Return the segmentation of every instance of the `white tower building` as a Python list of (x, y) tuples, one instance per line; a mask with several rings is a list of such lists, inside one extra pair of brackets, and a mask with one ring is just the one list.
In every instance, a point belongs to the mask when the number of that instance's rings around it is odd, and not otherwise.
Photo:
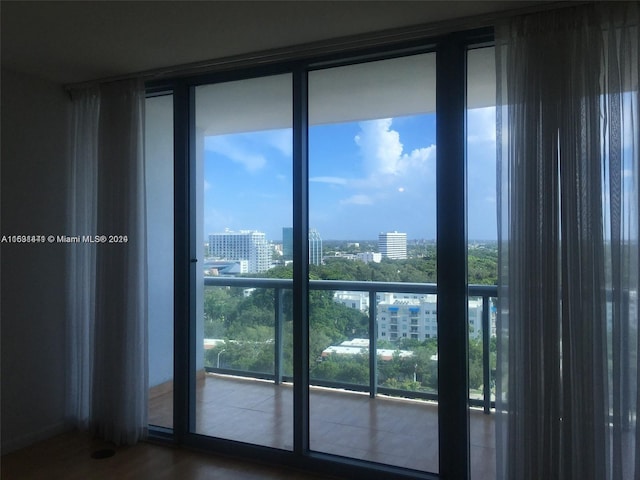
[(264, 232), (243, 230), (238, 232), (228, 231), (209, 235), (209, 255), (222, 260), (247, 260), (248, 264), (248, 273), (258, 273), (263, 272), (269, 269), (270, 263), (269, 246)]
[(400, 233), (395, 231), (393, 232), (380, 233), (378, 239), (379, 253), (384, 257), (392, 259), (407, 259), (407, 238), (406, 233)]

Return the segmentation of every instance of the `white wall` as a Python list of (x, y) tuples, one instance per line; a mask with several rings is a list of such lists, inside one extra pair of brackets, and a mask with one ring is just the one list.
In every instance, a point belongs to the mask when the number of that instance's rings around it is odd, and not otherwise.
[[(1, 267), (1, 444), (3, 453), (63, 431), (66, 378), (65, 373), (65, 332), (66, 324), (65, 253), (68, 246), (60, 244), (18, 244), (0, 243)], [(0, 221), (1, 235), (31, 234), (35, 235), (66, 234), (66, 197), (65, 180), (67, 164), (67, 131), (70, 100), (61, 86), (32, 77), (3, 70), (1, 81), (1, 212)]]
[(195, 352), (196, 356), (196, 373), (204, 369), (204, 270), (204, 213), (197, 208), (203, 209), (204, 205), (204, 133), (198, 128), (196, 134), (195, 198), (196, 207), (195, 248), (196, 266), (195, 287), (196, 344)]
[(173, 379), (173, 368), (174, 276), (174, 258), (173, 151), (173, 96), (164, 96), (146, 99), (145, 137), (147, 214), (147, 239), (148, 266), (149, 364), (149, 386), (153, 387)]

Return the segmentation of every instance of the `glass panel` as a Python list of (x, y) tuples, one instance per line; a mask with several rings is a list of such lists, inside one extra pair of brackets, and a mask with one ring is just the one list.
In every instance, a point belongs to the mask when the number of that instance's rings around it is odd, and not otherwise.
[[(322, 238), (322, 262), (310, 258), (310, 279), (344, 281), (328, 291), (311, 284), (310, 309), (310, 440), (311, 450), (437, 473), (438, 469), (437, 366), (437, 330), (428, 330), (423, 317), (411, 317), (412, 308), (423, 308), (428, 295), (415, 293), (387, 293), (385, 282), (435, 282), (436, 195), (435, 186), (435, 54), (424, 54), (314, 71), (309, 74), (309, 165), (310, 239)], [(392, 319), (391, 309), (402, 309), (402, 316)], [(370, 362), (370, 351), (376, 350), (376, 361)], [(377, 332), (369, 326), (377, 324)]]
[(368, 296), (367, 292), (338, 292), (315, 290), (310, 293), (310, 382), (315, 385), (336, 386), (343, 383), (346, 387), (366, 389), (369, 383)]
[[(284, 449), (292, 449), (293, 441), (292, 389), (290, 384), (283, 383), (285, 371), (291, 371), (291, 260), (286, 258), (283, 231), (292, 226), (292, 132), (291, 75), (279, 75), (196, 87), (196, 195), (198, 210), (197, 238), (203, 241), (198, 264), (203, 266), (203, 281), (196, 293), (198, 308), (197, 318), (196, 413), (196, 433)], [(230, 283), (243, 278), (242, 286)]]
[(150, 425), (173, 428), (173, 381), (174, 375), (173, 364), (174, 320), (173, 316), (174, 280), (174, 264), (173, 171), (174, 167), (173, 136), (173, 95), (146, 98), (145, 113), (145, 142), (147, 213), (148, 297), (148, 324), (149, 396), (148, 416)]
[(378, 333), (378, 384), (381, 390), (393, 395), (411, 398), (416, 397), (437, 402), (438, 383), (437, 370), (438, 365), (437, 336), (437, 296), (433, 294), (399, 293), (382, 293), (377, 309), (379, 334)]
[[(497, 258), (496, 167), (495, 76), (494, 47), (468, 51), (467, 136), (468, 258), (469, 306), (469, 367), (471, 478), (475, 480), (495, 479), (495, 418), (491, 403), (495, 401), (495, 385), (494, 376), (496, 360), (495, 321), (495, 297), (497, 293)], [(477, 295), (475, 285), (494, 286), (482, 291), (482, 295)]]

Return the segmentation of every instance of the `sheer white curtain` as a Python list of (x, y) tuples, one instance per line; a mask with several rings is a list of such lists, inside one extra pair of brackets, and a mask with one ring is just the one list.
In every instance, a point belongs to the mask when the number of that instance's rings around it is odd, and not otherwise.
[(500, 286), (498, 323), (497, 450), (499, 479), (640, 479), (640, 424), (636, 420), (639, 405), (638, 384), (638, 293), (639, 251), (638, 158), (639, 154), (638, 71), (639, 66), (638, 3), (600, 3), (510, 19), (496, 28), (496, 53), (498, 80)]
[(69, 209), (72, 235), (88, 236), (105, 235), (106, 243), (78, 243), (70, 250), (69, 307), (69, 384), (68, 414), (74, 425), (92, 430), (101, 437), (119, 444), (133, 444), (146, 435), (147, 423), (147, 297), (146, 218), (143, 145), (144, 87), (140, 81), (131, 80), (73, 91), (72, 155), (69, 176)]

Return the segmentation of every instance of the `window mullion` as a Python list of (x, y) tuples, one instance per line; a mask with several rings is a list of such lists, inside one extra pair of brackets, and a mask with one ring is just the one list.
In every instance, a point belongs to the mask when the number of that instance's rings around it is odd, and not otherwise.
[(439, 416), (439, 472), (443, 478), (468, 479), (469, 474), (468, 361), (466, 205), (465, 122), (466, 68), (466, 46), (455, 34), (444, 38), (437, 48), (436, 99), (437, 123), (437, 228), (438, 342)]
[(187, 285), (188, 288), (176, 289), (174, 295), (174, 423), (174, 435), (177, 442), (181, 443), (185, 435), (190, 432), (194, 416), (194, 401), (193, 396), (195, 389), (192, 366), (195, 358), (195, 352), (192, 346), (191, 337), (194, 333), (194, 322), (192, 318), (194, 310), (193, 285), (195, 266), (191, 261), (194, 239), (194, 193), (191, 187), (193, 182), (193, 123), (192, 94), (191, 89), (186, 82), (180, 82), (175, 86), (174, 95), (174, 205), (175, 212), (174, 259), (174, 285)]
[(293, 335), (294, 409), (294, 453), (301, 455), (308, 453), (309, 449), (309, 360), (308, 356), (309, 312), (308, 300), (309, 290), (308, 193), (308, 74), (305, 68), (300, 66), (293, 70)]

